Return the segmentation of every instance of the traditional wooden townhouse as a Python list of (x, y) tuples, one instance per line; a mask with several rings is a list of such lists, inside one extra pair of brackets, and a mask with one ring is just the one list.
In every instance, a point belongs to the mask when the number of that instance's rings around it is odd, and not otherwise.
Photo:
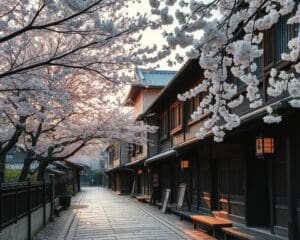
[[(159, 93), (175, 74), (177, 72), (165, 70), (153, 70), (141, 69), (137, 68), (135, 77), (142, 83), (138, 84), (132, 85), (125, 100), (125, 106), (134, 106), (135, 117), (138, 121), (140, 117), (148, 108), (156, 98)], [(144, 166), (144, 162), (149, 155), (149, 146), (157, 142), (152, 140), (149, 133), (147, 137), (150, 141), (142, 145), (130, 145), (130, 161), (126, 165), (134, 170), (134, 181), (133, 190), (136, 195), (137, 194), (149, 196), (150, 194), (149, 169)], [(151, 121), (146, 123), (151, 124)]]
[(133, 170), (125, 166), (129, 160), (129, 144), (121, 141), (117, 141), (108, 146), (105, 150), (107, 156), (108, 166), (105, 172), (108, 176), (108, 188), (112, 190), (121, 194), (128, 194), (130, 193), (133, 180), (132, 174)]
[[(112, 145), (106, 149), (109, 153), (109, 168), (106, 172), (109, 176), (109, 187), (114, 190), (123, 193), (131, 193), (132, 189), (137, 194), (148, 195), (150, 194), (148, 178), (148, 170), (144, 166), (144, 161), (148, 155), (148, 146), (151, 142), (142, 145), (130, 144), (124, 142), (120, 142), (117, 144)], [(164, 86), (165, 86), (175, 73), (174, 71), (156, 70), (136, 69), (135, 76), (139, 83), (132, 85), (124, 102), (126, 106), (134, 107), (135, 118), (138, 119), (141, 114), (145, 111), (154, 100)]]
[[(286, 96), (270, 97), (266, 93), (271, 68), (284, 69), (290, 69), (290, 65), (280, 59), (280, 54), (287, 51), (287, 44), (290, 39), (298, 34), (298, 25), (286, 25), (286, 18), (282, 18), (272, 29), (267, 31), (263, 42), (264, 54), (257, 62), (258, 66), (256, 73), (260, 81), (260, 93), (263, 97), (263, 106), (254, 110), (249, 108), (247, 101), (232, 111), (241, 116), (241, 126), (227, 134), (225, 140), (221, 143), (215, 143), (210, 134), (202, 141), (195, 138), (196, 131), (204, 124), (204, 120), (210, 116), (204, 116), (198, 121), (193, 121), (190, 116), (194, 112), (205, 93), (198, 96), (186, 102), (177, 101), (177, 93), (183, 93), (203, 80), (203, 72), (199, 65), (198, 60), (189, 60), (163, 90), (140, 118), (155, 123), (160, 127), (157, 136), (157, 143), (148, 148), (151, 153), (144, 163), (151, 173), (150, 178), (159, 176), (159, 183), (161, 192), (167, 188), (171, 189), (171, 202), (176, 203), (179, 184), (186, 184), (186, 209), (205, 214), (211, 214), (218, 217), (230, 219), (244, 231), (249, 232), (259, 239), (300, 239), (300, 174), (300, 162), (296, 160), (300, 157), (300, 129), (298, 125), (300, 118), (299, 111), (288, 104), (290, 98)], [(261, 118), (267, 113), (266, 106), (272, 106), (284, 119), (278, 124), (265, 124)], [(236, 79), (239, 93), (245, 93), (246, 87), (240, 80)]]

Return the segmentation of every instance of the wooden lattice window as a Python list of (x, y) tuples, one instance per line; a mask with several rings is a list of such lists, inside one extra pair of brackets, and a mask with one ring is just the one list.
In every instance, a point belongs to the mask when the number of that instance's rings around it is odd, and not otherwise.
[(182, 126), (182, 103), (178, 101), (173, 104), (172, 105), (170, 109), (171, 130), (178, 128)]
[(191, 120), (191, 115), (196, 111), (199, 106), (202, 99), (202, 93), (201, 93), (196, 96), (190, 99), (187, 103), (187, 109), (186, 113), (187, 115), (187, 120), (188, 118), (190, 122)]
[(160, 140), (163, 140), (168, 138), (169, 130), (169, 122), (168, 111), (164, 111), (161, 115), (160, 117), (159, 124), (159, 130)]

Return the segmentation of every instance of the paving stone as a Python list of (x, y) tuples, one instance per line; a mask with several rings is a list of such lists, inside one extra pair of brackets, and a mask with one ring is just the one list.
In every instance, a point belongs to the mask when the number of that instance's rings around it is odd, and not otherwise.
[[(82, 192), (76, 195), (72, 202), (72, 206), (70, 210), (62, 212), (61, 217), (56, 218), (55, 222), (47, 225), (34, 239), (37, 240), (88, 240), (137, 240), (139, 239), (148, 240), (146, 239), (171, 240), (193, 239), (192, 235), (187, 233), (193, 233), (192, 224), (185, 225), (177, 219), (162, 214), (156, 209), (145, 204), (140, 204), (125, 196), (120, 196), (115, 194), (108, 190), (97, 187), (91, 188), (84, 188)], [(198, 232), (197, 239), (201, 240), (205, 240), (205, 235), (199, 236)]]

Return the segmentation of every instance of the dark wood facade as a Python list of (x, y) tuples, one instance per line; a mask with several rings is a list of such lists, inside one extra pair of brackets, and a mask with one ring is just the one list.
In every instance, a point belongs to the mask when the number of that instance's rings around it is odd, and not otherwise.
[[(157, 138), (157, 143), (148, 158), (166, 154), (172, 149), (177, 150), (177, 156), (160, 157), (147, 165), (152, 171), (158, 171), (161, 191), (168, 187), (172, 189), (171, 201), (175, 203), (179, 184), (184, 182), (187, 186), (187, 193), (190, 210), (215, 215), (220, 217), (229, 218), (247, 229), (257, 233), (258, 239), (276, 239), (280, 236), (290, 239), (300, 239), (300, 222), (299, 205), (300, 179), (296, 174), (300, 165), (297, 161), (300, 141), (300, 133), (297, 129), (297, 123), (300, 119), (300, 114), (295, 109), (291, 109), (284, 101), (284, 96), (277, 98), (270, 98), (265, 95), (269, 68), (261, 67), (261, 92), (265, 105), (254, 115), (246, 102), (235, 110), (242, 118), (242, 123), (240, 127), (230, 132), (222, 143), (214, 143), (211, 137), (201, 141), (195, 139), (195, 134), (206, 118), (194, 123), (189, 116), (200, 97), (188, 102), (179, 103), (176, 96), (177, 92), (183, 92), (201, 80), (202, 73), (197, 60), (191, 60), (184, 66), (171, 83), (165, 88), (160, 96), (149, 109), (147, 113), (155, 113), (155, 118), (150, 120), (160, 126)], [(262, 135), (273, 137), (275, 142), (275, 150), (274, 154), (263, 159), (257, 157), (255, 151), (255, 138)], [(266, 114), (265, 106), (280, 100), (283, 100), (279, 110), (283, 117), (283, 122), (275, 125), (263, 124), (262, 116)], [(188, 160), (189, 164), (188, 169), (181, 169), (181, 160)], [(278, 62), (273, 66), (288, 68)], [(240, 91), (244, 91), (242, 85)]]
[[(238, 225), (255, 234), (258, 239), (300, 239), (300, 174), (300, 163), (298, 159), (300, 155), (300, 130), (297, 125), (300, 120), (300, 112), (288, 106), (284, 95), (277, 98), (267, 96), (266, 91), (268, 84), (268, 78), (271, 67), (288, 70), (290, 66), (280, 60), (279, 55), (287, 50), (287, 41), (298, 33), (299, 26), (294, 25), (286, 26), (284, 17), (272, 29), (266, 32), (263, 44), (265, 51), (264, 55), (256, 61), (258, 67), (256, 73), (260, 81), (259, 87), (263, 102), (263, 106), (257, 110), (250, 109), (247, 101), (232, 111), (241, 116), (242, 121), (241, 126), (227, 134), (225, 140), (221, 143), (215, 143), (210, 135), (202, 141), (195, 138), (195, 134), (209, 116), (205, 116), (198, 121), (193, 121), (190, 116), (196, 109), (205, 93), (200, 94), (187, 102), (179, 102), (176, 95), (188, 90), (203, 80), (203, 72), (200, 67), (197, 59), (189, 60), (163, 90), (145, 112), (138, 117), (149, 124), (159, 126), (159, 131), (154, 134), (148, 134), (149, 143), (138, 152), (134, 152), (126, 166), (134, 170), (133, 177), (137, 184), (136, 193), (147, 195), (151, 193), (153, 176), (158, 175), (160, 194), (162, 198), (164, 189), (171, 188), (171, 203), (176, 203), (178, 186), (182, 183), (186, 184), (187, 203), (184, 209), (231, 219)], [(256, 155), (256, 140), (257, 136), (268, 136), (273, 138), (275, 143), (275, 150), (273, 154), (261, 158)], [(265, 106), (281, 101), (278, 111), (283, 115), (283, 121), (279, 124), (272, 125), (264, 124), (262, 118), (266, 113)], [(245, 84), (236, 79), (239, 93), (245, 93)], [(188, 164), (183, 166), (183, 161)]]

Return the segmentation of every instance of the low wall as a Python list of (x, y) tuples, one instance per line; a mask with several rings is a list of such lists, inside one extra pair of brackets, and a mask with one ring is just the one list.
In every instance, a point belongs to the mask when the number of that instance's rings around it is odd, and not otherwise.
[[(28, 232), (28, 217), (26, 216), (17, 221), (16, 223), (12, 224), (1, 230), (0, 235), (0, 239), (3, 240), (27, 240)], [(31, 213), (31, 236), (33, 236), (43, 228), (43, 207), (40, 208)], [(48, 222), (50, 215), (50, 203), (49, 203), (47, 204), (46, 205), (46, 218)]]

